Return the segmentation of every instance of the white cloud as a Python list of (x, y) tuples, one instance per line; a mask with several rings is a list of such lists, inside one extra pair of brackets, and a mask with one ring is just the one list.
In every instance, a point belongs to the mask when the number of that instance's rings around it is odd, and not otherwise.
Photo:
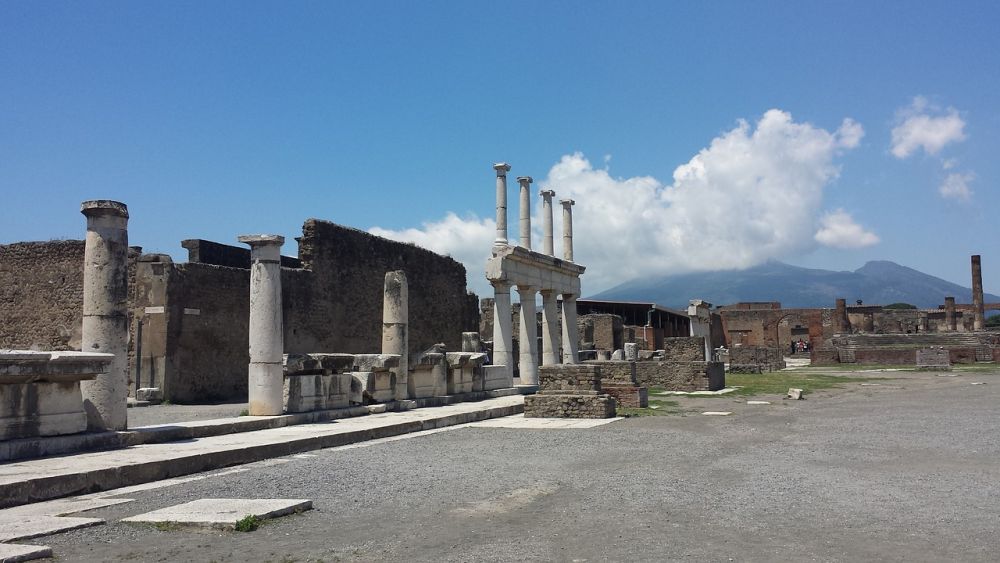
[(975, 179), (975, 175), (970, 172), (966, 173), (953, 173), (948, 175), (939, 187), (939, 192), (942, 197), (946, 198), (956, 199), (962, 201), (969, 201), (973, 193), (968, 184)]
[(841, 209), (824, 214), (820, 221), (821, 228), (815, 233), (815, 240), (825, 246), (844, 249), (859, 248), (873, 245), (879, 243), (879, 238), (871, 232), (867, 231), (853, 220), (850, 214)]
[(899, 159), (905, 159), (922, 148), (927, 154), (934, 155), (949, 143), (962, 141), (966, 138), (964, 132), (965, 122), (955, 108), (942, 109), (929, 103), (925, 98), (917, 96), (910, 105), (897, 112), (897, 125), (892, 130), (891, 153)]
[[(603, 159), (604, 169), (596, 168), (581, 152), (563, 156), (535, 188), (556, 190), (558, 198), (574, 198), (574, 254), (577, 262), (589, 267), (583, 279), (584, 293), (589, 295), (634, 278), (692, 271), (743, 268), (810, 250), (818, 241), (814, 238), (824, 190), (840, 172), (833, 160), (840, 152), (857, 146), (865, 133), (860, 124), (846, 118), (838, 130), (831, 132), (807, 123), (795, 123), (789, 113), (770, 109), (753, 125), (741, 119), (735, 128), (720, 135), (686, 163), (675, 168), (672, 185), (646, 175), (619, 179), (609, 174), (608, 159)], [(451, 213), (441, 221), (424, 224), (423, 228), (398, 231), (376, 228), (371, 232), (394, 239), (408, 240), (438, 252), (447, 253), (466, 264), (471, 288), (485, 296), (488, 287), (481, 273), (493, 238), (493, 220), (473, 216), (463, 220)], [(540, 247), (540, 203), (533, 200), (534, 243)], [(517, 236), (516, 196), (510, 199), (509, 221), (512, 240)], [(561, 256), (560, 215), (557, 204), (555, 215), (556, 253)], [(868, 239), (875, 236), (857, 227)], [(484, 186), (493, 182), (484, 174)]]

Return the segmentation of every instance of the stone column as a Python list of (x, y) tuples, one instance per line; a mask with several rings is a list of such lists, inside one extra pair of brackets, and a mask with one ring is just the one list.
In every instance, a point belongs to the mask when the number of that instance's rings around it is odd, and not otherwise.
[(285, 237), (278, 235), (243, 235), (238, 237), (239, 242), (247, 244), (251, 247), (249, 340), (249, 415), (254, 416), (282, 415), (283, 411), (283, 369), (282, 364), (283, 342), (280, 252)]
[(542, 365), (552, 365), (560, 363), (559, 359), (560, 329), (558, 318), (557, 301), (557, 295), (552, 291), (541, 290), (543, 307), (542, 312)]
[(539, 192), (543, 199), (542, 204), (543, 234), (543, 253), (550, 256), (554, 256), (553, 231), (553, 220), (552, 199), (555, 194), (554, 190), (543, 190)]
[(128, 341), (128, 247), (127, 224), (129, 215), (125, 204), (108, 200), (92, 200), (81, 203), (81, 211), (87, 219), (84, 259), (82, 351), (86, 353), (104, 353), (115, 354), (106, 373), (98, 375), (96, 379), (81, 381), (80, 386), (89, 430), (125, 430), (127, 425), (128, 367), (127, 349)]
[(512, 312), (510, 290), (510, 285), (499, 282), (491, 282), (494, 288), (493, 355), (491, 364), (506, 366), (507, 374), (513, 374), (512, 341)]
[(494, 246), (502, 246), (508, 244), (507, 231), (507, 187), (506, 174), (512, 168), (509, 164), (500, 162), (493, 165), (497, 175), (496, 186), (496, 237), (494, 242)]
[(838, 298), (836, 301), (836, 306), (834, 316), (834, 330), (836, 334), (844, 334), (850, 332), (846, 306), (846, 299)]
[(573, 236), (572, 213), (572, 206), (576, 203), (571, 199), (566, 199), (559, 201), (563, 207), (563, 249), (564, 261), (573, 262)]
[(400, 356), (398, 366), (389, 369), (395, 376), (394, 398), (399, 401), (408, 398), (407, 384), (408, 370), (408, 284), (404, 270), (386, 272), (384, 280), (383, 315), (382, 330), (382, 354), (394, 354)]
[(530, 185), (533, 181), (532, 177), (528, 176), (522, 176), (517, 178), (517, 180), (520, 186), (519, 217), (519, 232), (520, 236), (519, 245), (529, 250), (531, 249), (531, 230), (530, 207), (531, 194), (530, 193)]
[(538, 385), (537, 335), (536, 288), (531, 286), (518, 286), (521, 307), (519, 331), (520, 336), (519, 353), (519, 365), (520, 381), (522, 385)]
[(570, 364), (574, 364), (579, 363), (578, 354), (577, 303), (577, 296), (573, 294), (563, 294), (562, 329), (563, 363)]
[(953, 332), (957, 330), (957, 324), (955, 312), (955, 298), (950, 296), (945, 297), (945, 330)]
[(973, 314), (973, 330), (978, 331), (985, 329), (984, 299), (981, 266), (981, 255), (971, 255), (972, 282), (972, 292)]

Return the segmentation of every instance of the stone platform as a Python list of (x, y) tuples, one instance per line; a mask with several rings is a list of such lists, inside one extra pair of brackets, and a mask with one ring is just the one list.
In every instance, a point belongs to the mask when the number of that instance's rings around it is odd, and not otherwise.
[(525, 397), (524, 412), (526, 418), (610, 418), (616, 416), (616, 403), (614, 398), (602, 392), (600, 367), (592, 364), (556, 364), (539, 367), (539, 377), (540, 381), (538, 394)]

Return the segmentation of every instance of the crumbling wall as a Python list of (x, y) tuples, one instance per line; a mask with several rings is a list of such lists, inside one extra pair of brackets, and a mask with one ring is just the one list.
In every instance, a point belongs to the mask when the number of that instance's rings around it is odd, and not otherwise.
[(67, 241), (29, 242), (0, 245), (0, 348), (51, 350), (79, 350), (82, 321), (82, 297), (84, 241), (68, 240)]
[(698, 336), (696, 337), (679, 337), (665, 338), (663, 343), (664, 359), (670, 362), (688, 362), (705, 361), (705, 337)]
[(724, 365), (720, 362), (675, 362), (641, 361), (636, 363), (636, 378), (639, 386), (656, 387), (679, 391), (718, 390), (725, 386), (725, 378)]
[(467, 295), (465, 267), (455, 260), (416, 246), (381, 238), (362, 231), (311, 218), (304, 223), (299, 254), (303, 267), (313, 271), (315, 277), (308, 294), (295, 294), (286, 308), (286, 324), (299, 329), (286, 343), (286, 351), (304, 353), (320, 351), (339, 351), (353, 353), (377, 351), (380, 347), (384, 275), (387, 271), (402, 270), (406, 272), (409, 289), (409, 350), (412, 355), (442, 341), (449, 350), (461, 350), (461, 332), (478, 330), (478, 322), (465, 325), (478, 315), (478, 307), (470, 308), (475, 301)]

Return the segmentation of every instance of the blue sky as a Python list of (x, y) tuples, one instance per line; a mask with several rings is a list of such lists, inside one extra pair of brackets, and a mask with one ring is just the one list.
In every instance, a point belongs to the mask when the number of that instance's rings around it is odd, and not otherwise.
[[(322, 2), (268, 3), (6, 2), (0, 22), (0, 242), (82, 237), (81, 199), (114, 198), (129, 204), (131, 243), (183, 258), (180, 239), (199, 238), (235, 243), (236, 235), (253, 232), (284, 233), (290, 255), (304, 218), (316, 217), (424, 244), (466, 262), (471, 286), (482, 292), (482, 270), (494, 213), (492, 161), (507, 160), (513, 170), (576, 200), (577, 260), (588, 266), (584, 293), (635, 277), (690, 270), (741, 267), (772, 258), (810, 267), (854, 269), (871, 259), (889, 259), (968, 286), (969, 254), (981, 253), (987, 290), (1000, 294), (1000, 254), (997, 236), (1000, 135), (1000, 51), (995, 28), (1000, 16), (996, 2), (813, 2), (609, 3), (585, 2)], [(516, 234), (516, 205), (511, 204), (510, 233)]]

